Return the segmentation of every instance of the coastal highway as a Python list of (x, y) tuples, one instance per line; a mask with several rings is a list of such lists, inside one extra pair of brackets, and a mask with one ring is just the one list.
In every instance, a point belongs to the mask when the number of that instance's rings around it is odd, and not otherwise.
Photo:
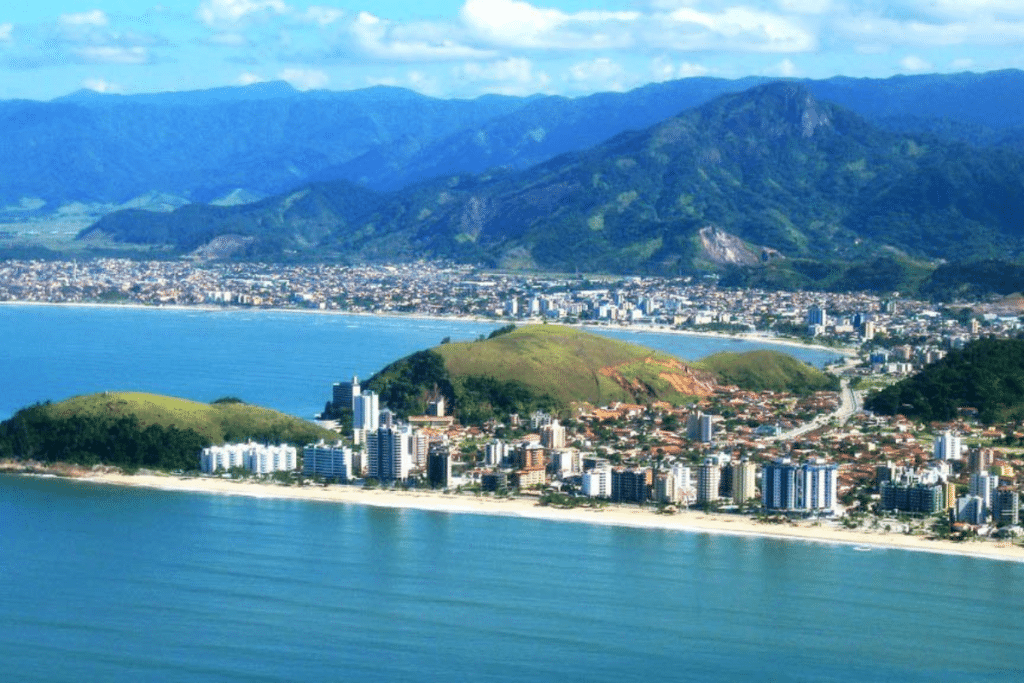
[(862, 396), (850, 387), (848, 378), (844, 377), (841, 379), (840, 396), (840, 406), (831, 413), (819, 415), (810, 421), (802, 425), (777, 436), (765, 438), (765, 441), (773, 442), (784, 441), (794, 439), (824, 426), (832, 420), (839, 424), (843, 424), (855, 414), (862, 409)]

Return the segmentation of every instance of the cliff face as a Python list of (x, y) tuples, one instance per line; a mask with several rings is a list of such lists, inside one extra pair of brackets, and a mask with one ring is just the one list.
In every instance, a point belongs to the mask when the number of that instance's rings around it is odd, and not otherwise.
[(781, 258), (781, 254), (776, 250), (766, 247), (756, 249), (736, 236), (712, 226), (708, 226), (699, 231), (699, 236), (705, 257), (710, 261), (719, 265), (727, 265), (750, 266), (776, 258)]

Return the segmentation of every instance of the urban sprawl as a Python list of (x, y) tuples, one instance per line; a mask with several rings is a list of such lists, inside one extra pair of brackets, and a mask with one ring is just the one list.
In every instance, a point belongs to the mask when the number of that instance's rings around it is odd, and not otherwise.
[(329, 402), (333, 413), (351, 416), (353, 431), (336, 444), (282, 445), (230, 444), (205, 448), (198, 462), (203, 473), (237, 476), (293, 471), (302, 483), (435, 488), (470, 495), (536, 495), (544, 504), (577, 505), (634, 504), (670, 513), (685, 507), (757, 515), (769, 522), (811, 516), (825, 523), (899, 533), (961, 538), (1015, 536), (1019, 531), (1019, 475), (1023, 474), (1024, 425), (1017, 423), (981, 427), (968, 409), (952, 422), (925, 424), (901, 417), (874, 416), (859, 409), (864, 393), (913, 372), (980, 336), (1019, 335), (1021, 312), (1003, 301), (973, 301), (941, 306), (898, 296), (883, 297), (862, 293), (782, 292), (725, 289), (701, 279), (504, 274), (463, 266), (425, 263), (362, 266), (226, 264), (101, 259), (81, 262), (9, 261), (0, 264), (0, 301), (202, 306), (243, 306), (375, 314), (408, 314), (492, 319), (498, 324), (541, 321), (776, 337), (836, 347), (843, 356), (841, 391), (801, 395), (723, 387), (689, 406), (613, 404), (560, 415), (515, 415), (477, 427), (460, 426), (446, 411), (443, 399), (433, 401), (428, 414), (400, 420), (370, 391), (361, 390), (358, 379), (335, 383)]

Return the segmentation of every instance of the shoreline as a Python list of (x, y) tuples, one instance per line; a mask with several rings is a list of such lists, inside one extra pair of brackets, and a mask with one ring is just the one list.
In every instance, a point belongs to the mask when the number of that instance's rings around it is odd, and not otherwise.
[[(565, 509), (539, 505), (531, 499), (518, 498), (512, 499), (442, 493), (428, 490), (404, 491), (333, 485), (329, 487), (315, 486), (297, 487), (247, 481), (146, 474), (89, 473), (84, 476), (65, 478), (76, 482), (212, 495), (235, 495), (258, 498), (357, 505), (396, 509), (412, 509), (449, 514), (480, 514), (566, 523), (579, 523), (696, 533), (765, 538), (816, 543), (826, 545), (843, 545), (866, 550), (903, 550), (1001, 561), (1024, 562), (1024, 547), (990, 541), (957, 542), (900, 534), (838, 528), (825, 520), (817, 527), (811, 521), (794, 524), (764, 524), (744, 516), (686, 511), (669, 514), (657, 514), (652, 507), (642, 508), (615, 504), (601, 509), (587, 508)], [(41, 476), (37, 474), (19, 474), (19, 476)]]
[[(437, 315), (414, 313), (382, 312), (377, 313), (353, 311), (298, 308), (219, 306), (203, 304), (190, 305), (174, 304), (111, 303), (93, 302), (58, 302), (15, 300), (2, 300), (0, 306), (40, 306), (117, 309), (189, 311), (212, 312), (258, 312), (341, 316), (380, 317), (437, 321), (454, 321), (505, 325), (512, 323), (519, 325), (543, 324), (544, 320), (496, 318), (454, 315)], [(629, 333), (677, 335), (759, 343), (829, 352), (840, 358), (856, 357), (856, 349), (804, 343), (794, 339), (756, 332), (743, 334), (679, 329), (654, 325), (608, 325), (590, 322), (564, 323), (549, 323), (588, 330), (593, 329), (617, 330)]]

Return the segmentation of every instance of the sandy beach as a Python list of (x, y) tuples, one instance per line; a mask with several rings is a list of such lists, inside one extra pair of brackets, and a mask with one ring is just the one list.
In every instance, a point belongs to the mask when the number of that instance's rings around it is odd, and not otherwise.
[(873, 549), (893, 549), (967, 556), (996, 560), (1024, 562), (1024, 548), (991, 540), (960, 542), (932, 540), (919, 536), (839, 528), (826, 522), (819, 523), (779, 524), (761, 523), (743, 516), (686, 511), (673, 514), (657, 514), (652, 507), (643, 508), (628, 506), (610, 505), (602, 509), (588, 508), (564, 509), (542, 506), (529, 498), (510, 499), (426, 491), (402, 491), (340, 486), (290, 486), (202, 477), (182, 477), (158, 475), (128, 475), (109, 473), (81, 477), (81, 482), (219, 495), (231, 495), (373, 506), (389, 508), (406, 508), (457, 514), (479, 514), (517, 517), (567, 523), (584, 523), (691, 532), (779, 538), (827, 544), (845, 544), (869, 551)]

